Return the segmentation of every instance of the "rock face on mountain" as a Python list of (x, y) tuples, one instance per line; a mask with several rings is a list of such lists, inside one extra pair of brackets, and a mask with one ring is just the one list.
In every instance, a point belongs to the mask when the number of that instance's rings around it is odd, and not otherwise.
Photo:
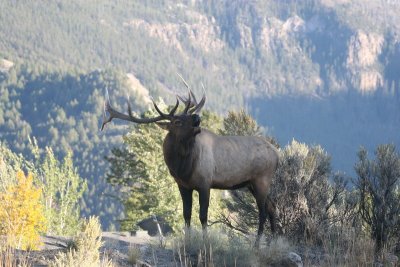
[(384, 82), (384, 78), (381, 72), (382, 67), (378, 57), (381, 55), (384, 42), (384, 38), (382, 35), (374, 33), (366, 33), (360, 30), (359, 29), (350, 39), (348, 45), (348, 56), (346, 62), (346, 67), (349, 71), (349, 78), (352, 84), (355, 88), (359, 88), (360, 91), (364, 93), (372, 92), (383, 86)]
[[(78, 67), (93, 69), (111, 65), (128, 73), (134, 73), (138, 80), (153, 93), (160, 93), (159, 87), (169, 90), (176, 84), (176, 79), (171, 78), (172, 73), (180, 72), (184, 77), (190, 77), (199, 84), (202, 80), (212, 95), (210, 104), (218, 108), (218, 103), (211, 102), (222, 95), (227, 97), (230, 107), (243, 104), (247, 98), (270, 97), (281, 95), (322, 97), (346, 91), (352, 91), (368, 94), (393, 86), (396, 91), (399, 87), (399, 66), (394, 59), (400, 57), (394, 46), (399, 43), (400, 26), (400, 2), (375, 0), (340, 0), (280, 1), (276, 0), (256, 1), (235, 0), (231, 1), (174, 1), (148, 2), (121, 0), (115, 5), (103, 0), (97, 2), (74, 0), (72, 5), (53, 3), (49, 5), (29, 3), (25, 5), (16, 5), (11, 1), (5, 1), (3, 10), (7, 10), (1, 18), (4, 25), (11, 25), (7, 30), (0, 30), (0, 57), (6, 57), (16, 62), (34, 61), (35, 66)], [(24, 16), (17, 25), (14, 21), (20, 16)], [(36, 16), (31, 16), (33, 9)]]
[(215, 23), (215, 19), (211, 17), (210, 19), (200, 13), (193, 11), (187, 11), (187, 15), (190, 19), (190, 22), (174, 23), (169, 22), (165, 23), (150, 23), (142, 19), (133, 19), (129, 22), (125, 22), (123, 26), (130, 27), (136, 30), (141, 30), (147, 33), (151, 37), (158, 38), (167, 45), (173, 47), (180, 52), (184, 52), (184, 42), (189, 42), (193, 48), (201, 50), (206, 53), (211, 52), (216, 52), (222, 49), (224, 45), (223, 41), (219, 38), (220, 32), (219, 27)]
[[(126, 77), (127, 75), (128, 80), (127, 82), (128, 88), (130, 88), (133, 94), (146, 104), (151, 104), (151, 97), (150, 97), (148, 89), (143, 86), (143, 85), (137, 78), (133, 73), (127, 73)], [(128, 92), (128, 95), (131, 95), (131, 92)]]
[(0, 57), (0, 72), (6, 72), (15, 65), (14, 64), (12, 61), (10, 61), (5, 59), (1, 59)]
[[(263, 67), (268, 78), (263, 82), (264, 78), (260, 77), (256, 91), (269, 96), (278, 94), (305, 95), (317, 95), (323, 93), (333, 94), (338, 91), (354, 90), (363, 94), (377, 91), (385, 86), (385, 72), (387, 72), (385, 60), (387, 56), (385, 47), (393, 42), (382, 32), (375, 30), (367, 31), (351, 27), (339, 18), (338, 14), (332, 13), (331, 9), (337, 5), (325, 1), (321, 10), (312, 14), (293, 13), (288, 16), (279, 16), (279, 14), (264, 14), (258, 10), (248, 8), (248, 12), (241, 10), (234, 14), (235, 18), (230, 20), (235, 22), (231, 31), (231, 39), (236, 39), (236, 45), (241, 49), (254, 52), (264, 64), (269, 63), (280, 71), (272, 76), (267, 65)], [(283, 89), (277, 84), (285, 84)]]
[[(157, 21), (135, 18), (123, 23), (124, 27), (142, 31), (149, 36), (178, 51), (184, 60), (190, 60), (194, 50), (198, 53), (220, 55), (230, 51), (233, 61), (238, 63), (242, 76), (234, 76), (233, 81), (239, 77), (248, 90), (247, 95), (254, 96), (296, 95), (323, 96), (351, 90), (367, 95), (388, 85), (386, 74), (388, 70), (386, 65), (388, 56), (385, 48), (395, 42), (379, 27), (373, 28), (369, 31), (355, 22), (348, 21), (346, 17), (350, 11), (345, 9), (346, 4), (355, 10), (360, 2), (350, 3), (346, 1), (335, 2), (329, 1), (313, 1), (312, 9), (305, 5), (271, 3), (266, 5), (236, 0), (222, 7), (214, 3), (208, 4), (193, 2), (185, 2), (168, 6), (172, 19)], [(229, 71), (235, 65), (226, 65), (226, 58), (203, 66), (220, 72)], [(365, 21), (365, 24), (371, 23), (371, 18), (360, 17), (359, 21)], [(176, 15), (179, 11), (185, 15), (177, 19)], [(364, 6), (365, 9), (373, 8), (374, 4)], [(393, 9), (400, 9), (395, 5)]]

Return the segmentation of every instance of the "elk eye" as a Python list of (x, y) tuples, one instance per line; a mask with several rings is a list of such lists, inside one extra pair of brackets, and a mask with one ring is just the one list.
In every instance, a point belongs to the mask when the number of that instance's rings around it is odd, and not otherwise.
[(174, 123), (175, 126), (182, 126), (182, 121), (179, 120), (175, 120)]

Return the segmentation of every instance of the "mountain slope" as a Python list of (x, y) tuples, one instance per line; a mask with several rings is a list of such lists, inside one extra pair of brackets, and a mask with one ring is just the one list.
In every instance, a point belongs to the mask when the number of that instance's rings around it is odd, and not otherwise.
[(218, 1), (180, 2), (170, 1), (145, 3), (123, 0), (112, 4), (105, 0), (89, 1), (72, 1), (67, 4), (60, 1), (2, 1), (1, 17), (4, 26), (0, 31), (0, 52), (13, 61), (29, 61), (43, 67), (51, 66), (57, 69), (80, 69), (89, 70), (111, 67), (136, 74), (141, 82), (153, 92), (166, 95), (169, 90), (179, 90), (175, 73), (180, 72), (197, 86), (204, 81), (213, 106), (219, 106), (212, 100), (220, 95), (215, 92), (223, 92), (227, 99), (227, 105), (241, 105), (247, 95), (330, 94), (345, 90), (355, 90), (365, 93), (384, 87), (390, 88), (393, 82), (398, 83), (398, 77), (389, 77), (396, 67), (393, 60), (399, 45), (399, 20), (396, 11), (400, 11), (400, 4), (392, 1), (364, 1), (358, 0), (337, 2), (325, 0), (300, 3), (293, 1), (263, 1), (259, 2), (237, 1)]

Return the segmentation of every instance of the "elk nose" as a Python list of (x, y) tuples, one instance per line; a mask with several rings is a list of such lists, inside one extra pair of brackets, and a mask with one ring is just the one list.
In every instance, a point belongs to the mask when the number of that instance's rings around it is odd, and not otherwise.
[(193, 115), (192, 116), (192, 126), (194, 127), (198, 127), (200, 124), (201, 120), (199, 115), (195, 114)]

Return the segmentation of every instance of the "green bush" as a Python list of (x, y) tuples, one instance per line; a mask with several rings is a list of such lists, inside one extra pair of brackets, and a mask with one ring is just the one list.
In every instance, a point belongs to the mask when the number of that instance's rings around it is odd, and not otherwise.
[(400, 227), (400, 158), (395, 146), (390, 144), (378, 145), (375, 154), (376, 158), (372, 160), (368, 158), (368, 152), (362, 147), (358, 154), (359, 161), (356, 163), (355, 168), (357, 175), (356, 186), (358, 190), (360, 202), (359, 205), (359, 212), (370, 233), (376, 244), (376, 251), (380, 252), (384, 247), (388, 245), (391, 239), (399, 237), (398, 231)]

